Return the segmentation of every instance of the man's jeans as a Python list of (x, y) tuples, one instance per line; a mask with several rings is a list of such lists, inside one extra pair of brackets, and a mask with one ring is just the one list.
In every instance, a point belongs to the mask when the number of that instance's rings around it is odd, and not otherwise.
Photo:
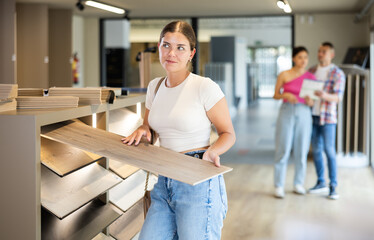
[[(194, 186), (171, 179), (163, 176), (159, 176), (158, 181), (151, 193), (151, 205), (147, 214), (139, 239), (144, 240), (216, 240), (221, 239), (221, 230), (223, 226), (223, 221), (226, 215), (227, 209), (227, 198), (224, 180), (222, 175), (218, 176)], [(187, 155), (201, 158), (203, 151), (185, 153)]]
[(275, 151), (274, 182), (275, 187), (284, 187), (288, 163), (290, 156), (292, 150), (295, 163), (295, 168), (294, 185), (303, 185), (304, 183), (307, 161), (307, 154), (309, 150), (312, 127), (312, 121), (311, 108), (303, 104), (294, 104), (283, 102), (280, 108), (277, 120), (275, 141), (276, 147)]
[(317, 175), (318, 179), (321, 183), (325, 183), (324, 174), (324, 164), (323, 157), (322, 153), (325, 152), (327, 159), (329, 174), (330, 181), (330, 185), (336, 187), (337, 185), (337, 175), (336, 152), (335, 148), (336, 128), (336, 124), (331, 124), (319, 125), (320, 117), (314, 116), (313, 117), (312, 145), (313, 151), (313, 156)]

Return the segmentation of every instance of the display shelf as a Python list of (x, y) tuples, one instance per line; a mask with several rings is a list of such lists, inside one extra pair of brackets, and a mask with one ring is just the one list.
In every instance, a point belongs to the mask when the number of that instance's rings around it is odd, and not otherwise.
[(120, 161), (110, 159), (109, 162), (109, 166), (110, 170), (111, 170), (122, 178), (125, 179), (127, 178), (139, 170), (139, 168), (129, 165), (125, 164)]
[(71, 174), (61, 178), (42, 165), (41, 172), (41, 205), (54, 214), (59, 218), (63, 218), (74, 211), (111, 188), (120, 183), (122, 179), (109, 171), (94, 163)]
[(90, 164), (104, 158), (96, 154), (84, 151), (80, 149), (64, 144), (45, 138), (41, 137), (41, 160), (42, 164), (57, 174), (61, 177), (65, 176)]
[(166, 149), (158, 147), (145, 143), (141, 143), (137, 146), (124, 144), (121, 142), (122, 136), (109, 132), (100, 129), (96, 129), (81, 123), (71, 120), (42, 127), (42, 136), (92, 152), (111, 159), (117, 160), (130, 165), (164, 176), (186, 183), (193, 185), (200, 183), (218, 175), (231, 171), (233, 169), (225, 166), (215, 167), (213, 163), (196, 158), (188, 156)]
[(105, 235), (106, 234), (100, 233), (93, 238), (91, 239), (94, 240), (117, 240), (113, 238), (113, 237)]
[[(41, 164), (41, 127), (50, 124), (73, 119), (79, 119), (88, 124), (96, 124), (98, 128), (108, 130), (109, 116), (109, 111), (128, 107), (145, 101), (145, 95), (131, 95), (116, 100), (114, 104), (104, 104), (92, 106), (80, 106), (76, 108), (41, 109), (21, 109), (4, 112), (0, 112), (0, 150), (3, 159), (8, 161), (0, 161), (0, 189), (2, 189), (2, 196), (0, 200), (1, 220), (0, 230), (1, 239), (25, 239), (29, 240), (52, 239), (91, 239), (101, 232), (107, 232), (106, 226), (116, 218), (114, 217), (105, 222), (103, 219), (113, 216), (113, 208), (119, 210), (109, 203), (107, 190), (94, 201), (104, 203), (103, 207), (94, 211), (89, 210), (84, 214), (79, 214), (92, 207), (92, 202), (85, 205), (61, 220), (47, 210), (42, 207), (41, 190), (42, 180), (42, 168), (56, 177), (60, 178)], [(105, 158), (99, 162), (104, 171), (108, 171), (109, 165), (108, 160)], [(77, 219), (71, 225), (66, 222), (73, 218)], [(79, 170), (63, 177), (68, 177), (79, 172)], [(122, 213), (114, 212), (118, 216)], [(70, 183), (73, 187), (76, 182)], [(87, 229), (83, 224), (89, 225)], [(84, 170), (89, 165), (80, 169)]]
[(69, 216), (61, 220), (54, 216), (54, 215), (43, 209), (41, 213), (42, 225), (41, 239), (66, 240), (89, 240), (93, 238), (105, 228), (115, 221), (118, 218), (122, 215), (122, 212), (111, 204), (105, 204), (98, 200), (94, 200)]
[(109, 233), (117, 239), (120, 240), (128, 240), (132, 238), (140, 231), (142, 226), (144, 222), (144, 218), (143, 199), (139, 201), (133, 206), (129, 209), (117, 220), (109, 226)]
[[(109, 199), (112, 203), (123, 211), (126, 211), (143, 197), (145, 192), (145, 188), (146, 172), (142, 170), (138, 171), (109, 191)], [(149, 182), (149, 189), (156, 183), (157, 179), (154, 175), (150, 175)]]

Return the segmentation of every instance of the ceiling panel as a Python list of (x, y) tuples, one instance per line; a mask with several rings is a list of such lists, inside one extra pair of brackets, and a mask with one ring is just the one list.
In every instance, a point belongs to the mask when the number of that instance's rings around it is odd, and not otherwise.
[[(195, 0), (181, 1), (159, 0), (101, 0), (119, 7), (125, 8), (130, 10), (130, 17), (176, 17), (197, 16), (201, 17), (214, 16), (238, 16), (261, 15), (265, 15), (284, 14), (283, 11), (276, 6), (276, 0), (233, 0), (229, 1), (225, 0)], [(289, 1), (294, 13), (308, 13), (345, 12), (358, 13), (369, 0), (290, 0)], [(42, 3), (47, 4), (53, 8), (69, 8), (73, 9), (75, 14), (86, 16), (115, 17), (119, 15), (109, 13), (86, 6), (84, 11), (77, 10), (75, 6), (77, 0), (16, 0), (16, 2), (31, 3)]]

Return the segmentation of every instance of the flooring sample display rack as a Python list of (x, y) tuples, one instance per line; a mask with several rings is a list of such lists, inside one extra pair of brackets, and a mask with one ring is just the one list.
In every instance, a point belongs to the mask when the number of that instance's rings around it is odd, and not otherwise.
[[(89, 203), (68, 215), (61, 220), (42, 207), (41, 188), (42, 171), (41, 158), (41, 128), (46, 125), (52, 124), (73, 119), (78, 119), (90, 125), (96, 122), (96, 127), (104, 130), (108, 129), (110, 111), (135, 105), (145, 101), (145, 95), (138, 94), (125, 97), (120, 97), (112, 104), (88, 105), (72, 108), (50, 109), (19, 109), (0, 113), (0, 150), (2, 154), (0, 164), (0, 186), (2, 193), (0, 200), (0, 208), (1, 212), (0, 239), (26, 239), (30, 240), (51, 239), (91, 239), (101, 232), (108, 231), (107, 227), (124, 213), (110, 203), (108, 191)], [(104, 158), (98, 162), (105, 169), (109, 169), (108, 160)], [(95, 209), (86, 213), (84, 209)], [(75, 225), (77, 219), (79, 224)]]
[[(56, 186), (63, 183), (57, 180), (56, 169), (52, 171), (41, 165), (41, 142), (42, 136), (69, 146), (89, 151), (98, 154), (104, 158), (93, 164), (99, 164), (103, 168), (100, 174), (106, 178), (111, 177), (104, 171), (109, 171), (109, 158), (140, 168), (180, 180), (193, 185), (217, 175), (232, 170), (226, 167), (216, 168), (213, 164), (170, 151), (145, 144), (136, 147), (123, 145), (120, 141), (121, 136), (103, 130), (108, 130), (110, 111), (135, 105), (145, 101), (145, 95), (131, 95), (127, 97), (120, 97), (112, 104), (88, 105), (76, 108), (56, 109), (21, 109), (0, 113), (0, 149), (2, 156), (0, 175), (2, 193), (2, 197), (0, 201), (1, 211), (0, 239), (91, 239), (101, 232), (107, 233), (112, 232), (116, 235), (127, 236), (119, 232), (118, 227), (125, 227), (128, 223), (132, 233), (124, 239), (137, 232), (142, 221), (138, 212), (139, 204), (118, 208), (109, 201), (109, 188), (117, 184), (116, 180), (109, 182), (107, 186), (102, 186), (84, 200), (73, 197), (66, 202), (58, 203), (58, 196), (51, 186), (42, 191), (43, 181), (55, 181)], [(93, 166), (82, 163), (75, 168), (66, 169), (59, 174), (63, 178), (80, 174), (81, 170)], [(42, 208), (44, 196), (54, 202), (48, 204), (49, 210)], [(101, 215), (87, 214), (85, 209), (92, 208)], [(118, 226), (109, 230), (108, 226), (118, 218)], [(60, 204), (67, 208), (58, 213), (54, 207)], [(99, 190), (105, 192), (88, 203), (84, 204), (98, 194)], [(81, 195), (82, 191), (78, 189), (75, 196)], [(187, 160), (197, 164), (185, 164)], [(134, 216), (133, 223), (128, 216)], [(63, 186), (62, 191), (70, 192)], [(157, 163), (148, 160), (153, 158)], [(47, 194), (40, 197), (43, 191)], [(46, 176), (43, 172), (50, 171)], [(69, 140), (69, 130), (72, 136)], [(66, 182), (73, 182), (67, 178)], [(57, 152), (56, 157), (62, 154)], [(177, 159), (173, 164), (172, 159)], [(77, 225), (77, 219), (81, 219)], [(123, 219), (119, 217), (124, 214)]]

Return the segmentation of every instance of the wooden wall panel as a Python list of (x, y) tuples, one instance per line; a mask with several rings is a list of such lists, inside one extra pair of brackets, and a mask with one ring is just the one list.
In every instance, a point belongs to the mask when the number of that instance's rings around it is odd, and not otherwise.
[(70, 59), (72, 52), (72, 10), (68, 9), (50, 9), (48, 17), (49, 21), (49, 86), (52, 87), (54, 86), (59, 87), (72, 87), (72, 73)]
[(48, 88), (48, 63), (46, 63), (48, 56), (48, 7), (44, 4), (34, 4), (16, 3), (17, 21), (17, 82), (20, 88), (35, 87)]
[(1, 0), (0, 3), (0, 83), (8, 83), (12, 84), (16, 83), (15, 75), (14, 73), (15, 65), (12, 60), (12, 56), (15, 52), (15, 0)]

